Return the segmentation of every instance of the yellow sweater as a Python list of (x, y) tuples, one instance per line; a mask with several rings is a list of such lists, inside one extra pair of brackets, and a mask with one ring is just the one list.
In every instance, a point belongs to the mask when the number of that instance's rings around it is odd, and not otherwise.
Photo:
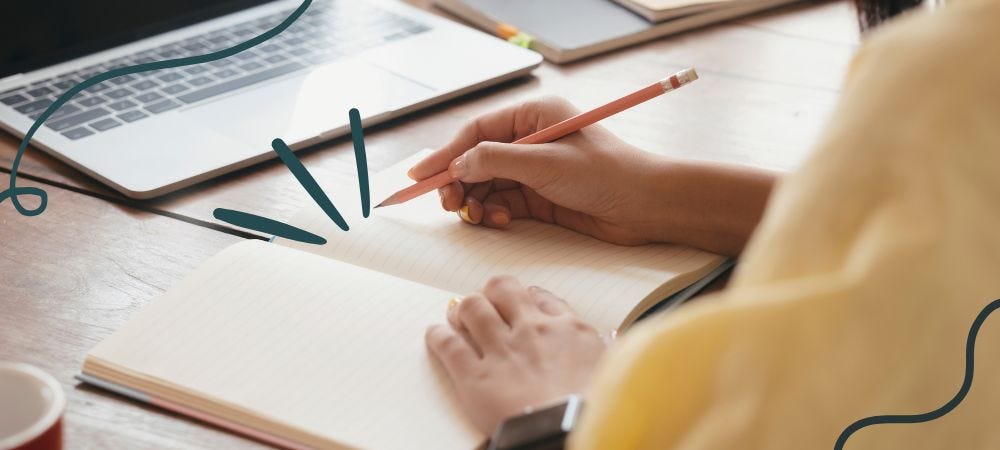
[[(840, 433), (855, 420), (874, 415), (926, 413), (942, 406), (956, 394), (965, 376), (965, 346), (971, 323), (985, 306), (1000, 296), (1000, 0), (965, 0), (933, 13), (920, 11), (899, 19), (872, 34), (856, 57), (840, 103), (815, 152), (799, 171), (782, 180), (728, 290), (633, 329), (616, 344), (598, 369), (580, 427), (570, 436), (573, 449), (832, 449)], [(965, 400), (947, 415), (926, 423), (869, 426), (851, 436), (844, 449), (1000, 449), (1000, 310), (986, 320), (978, 336), (973, 384)]]

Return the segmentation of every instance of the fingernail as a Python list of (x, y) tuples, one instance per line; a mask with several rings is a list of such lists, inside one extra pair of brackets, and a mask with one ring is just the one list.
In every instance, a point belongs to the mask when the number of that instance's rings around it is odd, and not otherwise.
[(468, 168), (465, 159), (465, 155), (463, 154), (458, 157), (450, 163), (449, 172), (454, 179), (460, 179), (465, 176)]
[(447, 307), (449, 311), (456, 307), (461, 301), (462, 300), (458, 297), (452, 297), (449, 301)]
[(498, 211), (494, 212), (490, 216), (493, 222), (499, 225), (506, 225), (510, 220), (509, 216), (503, 212)]
[(467, 205), (463, 205), (459, 211), (459, 214), (462, 219), (463, 220), (468, 223), (474, 223), (471, 219), (470, 215), (469, 214), (469, 206)]
[(412, 168), (408, 170), (406, 174), (410, 179), (415, 180), (416, 180), (416, 178), (413, 174), (413, 168)]
[(439, 189), (438, 192), (441, 205), (443, 209), (446, 209), (445, 204), (445, 198), (443, 194)]

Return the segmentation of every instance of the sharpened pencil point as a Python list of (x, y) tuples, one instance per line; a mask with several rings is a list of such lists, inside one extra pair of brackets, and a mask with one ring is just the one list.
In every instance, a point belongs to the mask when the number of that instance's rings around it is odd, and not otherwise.
[(381, 207), (384, 205), (381, 203), (377, 204), (379, 205), (374, 206), (374, 208), (372, 209), (376, 209)]
[(378, 204), (375, 208), (392, 206), (393, 205), (400, 203), (395, 198), (395, 196), (390, 196), (390, 197), (384, 200)]

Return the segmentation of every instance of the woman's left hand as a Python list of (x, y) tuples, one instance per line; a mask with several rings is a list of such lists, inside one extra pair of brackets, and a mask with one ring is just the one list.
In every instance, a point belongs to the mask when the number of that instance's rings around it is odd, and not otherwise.
[(522, 413), (526, 407), (537, 407), (571, 394), (583, 392), (593, 369), (605, 347), (605, 343), (594, 328), (576, 316), (567, 303), (549, 292), (533, 286), (524, 289), (514, 277), (502, 276), (490, 279), (481, 292), (471, 294), (449, 308), (447, 314), (449, 325), (438, 325), (428, 328), (426, 341), (433, 354), (441, 361), (456, 389), (461, 403), (474, 424), (488, 436), (504, 418)]

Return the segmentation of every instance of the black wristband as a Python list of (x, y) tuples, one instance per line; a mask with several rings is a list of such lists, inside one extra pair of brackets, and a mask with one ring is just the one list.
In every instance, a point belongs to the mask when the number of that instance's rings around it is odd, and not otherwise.
[(556, 450), (563, 449), (568, 435), (575, 425), (582, 406), (582, 399), (576, 395), (572, 395), (558, 403), (536, 409), (527, 408), (524, 414), (508, 418), (498, 426), (490, 440), (489, 450)]

